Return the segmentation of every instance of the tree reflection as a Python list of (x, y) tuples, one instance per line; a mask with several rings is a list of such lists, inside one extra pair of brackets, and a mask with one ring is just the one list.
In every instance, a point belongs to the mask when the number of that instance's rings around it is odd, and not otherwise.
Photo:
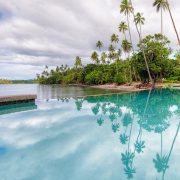
[(76, 99), (76, 101), (75, 102), (77, 111), (81, 111), (83, 102), (85, 100), (81, 99)]
[(124, 133), (122, 134), (120, 134), (120, 138), (119, 138), (121, 143), (124, 145), (128, 142), (129, 137)]
[(103, 126), (102, 125), (104, 121), (104, 118), (103, 120), (101, 116), (98, 120), (97, 118), (97, 122), (99, 126)]
[[(119, 132), (119, 140), (125, 149), (121, 154), (121, 159), (123, 166), (124, 172), (128, 179), (133, 178), (137, 170), (134, 163), (135, 158), (139, 158), (145, 150), (147, 144), (143, 136), (145, 131), (152, 133), (158, 134), (160, 138), (160, 150), (153, 159), (153, 163), (158, 173), (162, 173), (162, 179), (164, 179), (165, 174), (170, 165), (168, 163), (179, 131), (180, 125), (180, 121), (177, 130), (170, 149), (169, 153), (163, 154), (163, 136), (165, 131), (169, 128), (170, 124), (170, 119), (172, 116), (172, 112), (168, 109), (180, 109), (180, 93), (177, 93), (177, 91), (163, 90), (152, 90), (139, 93), (107, 96), (103, 96), (94, 98), (85, 98), (88, 102), (93, 104), (91, 110), (93, 115), (97, 116), (97, 122), (98, 126), (102, 126), (105, 120), (108, 119), (113, 133)], [(76, 102), (77, 110), (80, 110), (82, 107), (82, 102)], [(179, 117), (179, 114), (176, 115)]]
[(135, 146), (135, 150), (139, 153), (143, 152), (143, 150), (145, 147), (145, 141), (138, 141), (140, 142), (136, 141), (134, 145)]
[(167, 165), (168, 159), (168, 157), (166, 156), (161, 156), (158, 154), (156, 154), (156, 159), (153, 159), (154, 165), (155, 163), (155, 168), (156, 168), (158, 172), (165, 172), (165, 170), (170, 166)]

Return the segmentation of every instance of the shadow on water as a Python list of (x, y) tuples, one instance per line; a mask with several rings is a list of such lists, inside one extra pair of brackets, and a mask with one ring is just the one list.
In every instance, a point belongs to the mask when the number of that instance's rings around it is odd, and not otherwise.
[[(146, 149), (146, 143), (142, 136), (144, 131), (153, 133), (159, 135), (160, 141), (159, 145), (160, 147), (160, 151), (155, 153), (153, 158), (151, 162), (159, 176), (161, 174), (161, 180), (165, 179), (166, 172), (170, 166), (169, 162), (176, 142), (180, 127), (180, 91), (176, 90), (151, 90), (138, 93), (127, 94), (119, 95), (105, 96), (95, 97), (87, 97), (83, 99), (77, 99), (75, 103), (78, 111), (83, 110), (83, 102), (87, 101), (88, 103), (92, 104), (91, 109), (94, 116), (97, 116), (97, 125), (102, 128), (107, 119), (109, 119), (113, 133), (119, 133), (119, 138), (120, 142), (125, 149), (125, 151), (121, 153), (121, 158), (123, 169), (127, 179), (132, 179), (138, 170), (135, 166), (134, 162), (135, 158), (140, 158), (143, 154)], [(170, 119), (173, 116), (177, 116), (177, 127), (174, 133), (174, 136), (169, 146), (169, 151), (165, 153), (163, 150), (163, 138), (165, 131), (169, 128), (171, 124)], [(135, 126), (140, 130), (136, 130), (137, 136), (132, 138), (132, 133)]]
[(30, 102), (32, 103), (22, 103), (16, 104), (6, 105), (0, 106), (0, 115), (12, 113), (26, 111), (37, 109), (37, 104), (36, 106), (35, 102)]

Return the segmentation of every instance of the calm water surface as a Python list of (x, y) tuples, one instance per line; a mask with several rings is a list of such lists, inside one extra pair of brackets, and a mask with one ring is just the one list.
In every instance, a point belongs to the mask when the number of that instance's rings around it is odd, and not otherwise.
[(29, 84), (15, 84), (1, 85), (0, 83), (0, 96), (18, 95), (29, 94), (37, 94), (37, 98), (40, 99), (54, 99), (68, 97), (86, 96), (89, 95), (101, 94), (114, 93), (118, 91), (113, 90), (108, 90), (98, 89), (87, 87), (70, 86), (52, 85), (47, 85)]
[(155, 90), (129, 94), (114, 95), (80, 98), (76, 99), (68, 98), (60, 100), (48, 100), (50, 101), (40, 100), (36, 101), (36, 107), (32, 104), (33, 108), (28, 110), (21, 107), (14, 107), (19, 108), (19, 112), (14, 113), (10, 113), (13, 107), (10, 107), (9, 114), (0, 115), (0, 179), (3, 180), (124, 180), (128, 179), (143, 180), (169, 179), (176, 180), (180, 180), (180, 137), (179, 133), (180, 123), (180, 90)]

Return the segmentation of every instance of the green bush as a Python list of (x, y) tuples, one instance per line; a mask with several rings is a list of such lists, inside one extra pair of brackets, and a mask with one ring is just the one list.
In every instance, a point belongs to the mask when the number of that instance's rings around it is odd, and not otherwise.
[(85, 79), (85, 83), (88, 84), (97, 84), (95, 85), (99, 84), (102, 84), (103, 82), (103, 73), (99, 71), (95, 70), (93, 71), (87, 75), (86, 75)]
[(125, 78), (120, 74), (117, 74), (114, 78), (114, 83), (121, 84), (125, 84), (126, 82)]

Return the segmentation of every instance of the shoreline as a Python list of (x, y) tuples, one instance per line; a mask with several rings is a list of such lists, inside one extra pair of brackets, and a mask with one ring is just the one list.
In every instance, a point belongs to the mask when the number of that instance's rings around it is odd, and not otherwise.
[[(133, 84), (133, 82), (131, 85), (127, 84), (121, 85), (112, 84), (98, 85), (91, 86), (89, 87), (101, 89), (114, 90), (126, 92), (138, 92), (152, 89), (152, 87), (150, 86), (137, 87), (140, 85), (136, 83)], [(164, 84), (160, 83), (155, 85), (155, 89), (160, 88), (164, 88), (165, 86)]]

